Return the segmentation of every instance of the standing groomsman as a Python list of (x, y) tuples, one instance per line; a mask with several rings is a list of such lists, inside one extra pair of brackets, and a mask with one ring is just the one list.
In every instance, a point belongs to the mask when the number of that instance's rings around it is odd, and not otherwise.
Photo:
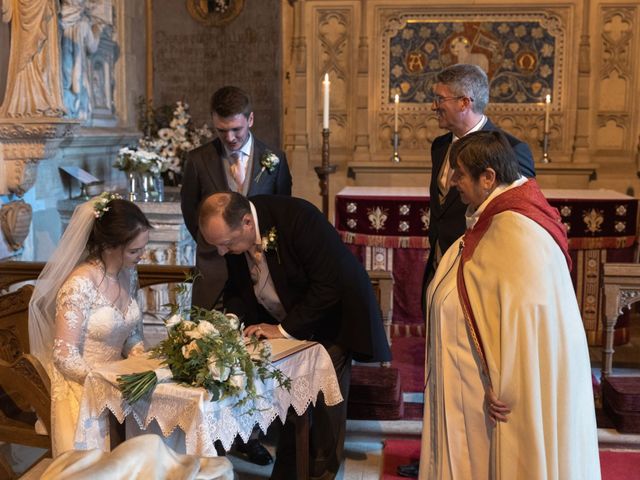
[[(192, 305), (208, 309), (213, 309), (220, 297), (227, 278), (227, 269), (224, 259), (201, 236), (198, 226), (198, 212), (201, 202), (212, 193), (224, 191), (238, 192), (243, 195), (270, 194), (291, 195), (292, 180), (284, 152), (269, 147), (252, 135), (251, 130), (254, 120), (254, 113), (249, 95), (238, 87), (226, 86), (217, 90), (212, 96), (211, 109), (213, 129), (217, 135), (216, 139), (190, 152), (185, 165), (181, 193), (181, 207), (185, 223), (196, 243), (196, 265), (199, 275), (194, 281), (192, 292)], [(271, 454), (258, 442), (256, 430), (247, 444), (236, 442), (236, 450), (246, 454), (252, 463), (266, 465), (273, 461)]]
[(254, 118), (254, 113), (249, 95), (238, 87), (226, 86), (214, 92), (211, 101), (212, 123), (216, 139), (190, 152), (185, 164), (181, 194), (181, 208), (186, 226), (197, 244), (196, 255), (196, 264), (201, 276), (194, 282), (192, 294), (192, 305), (208, 309), (213, 308), (223, 289), (227, 276), (225, 261), (201, 237), (198, 230), (198, 210), (201, 202), (212, 193), (223, 191), (234, 191), (245, 195), (270, 194), (291, 195), (292, 180), (284, 152), (267, 146), (251, 134)]

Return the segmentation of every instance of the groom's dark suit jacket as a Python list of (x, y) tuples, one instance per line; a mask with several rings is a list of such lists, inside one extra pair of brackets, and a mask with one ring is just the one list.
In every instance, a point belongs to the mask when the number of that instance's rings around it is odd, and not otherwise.
[[(277, 252), (269, 249), (265, 254), (272, 280), (286, 314), (280, 325), (294, 338), (336, 343), (349, 350), (357, 361), (390, 361), (390, 352), (379, 310), (368, 275), (358, 260), (344, 245), (334, 228), (317, 208), (305, 200), (290, 197), (261, 195), (250, 198), (256, 209), (261, 236), (275, 227), (277, 239)], [(224, 306), (229, 311), (237, 314), (246, 325), (265, 322), (277, 323), (256, 300), (246, 256), (226, 254), (229, 276), (223, 299)]]
[[(430, 223), (428, 232), (431, 249), (429, 257), (426, 265), (423, 283), (423, 308), (424, 306), (424, 294), (428, 283), (433, 276), (434, 270), (433, 266), (436, 241), (439, 245), (443, 254), (466, 230), (465, 214), (467, 206), (462, 202), (458, 190), (454, 187), (450, 188), (442, 203), (440, 203), (439, 196), (438, 177), (454, 134), (450, 132), (435, 139), (431, 147), (432, 172), (430, 186)], [(488, 119), (482, 129), (488, 131), (499, 130), (506, 136), (516, 155), (522, 175), (530, 178), (535, 177), (535, 169), (532, 154), (528, 145), (515, 137), (503, 131)]]
[[(196, 257), (196, 266), (202, 276), (194, 282), (192, 293), (192, 305), (210, 309), (222, 290), (227, 276), (224, 260), (218, 255), (216, 249), (205, 242), (198, 233), (198, 211), (200, 203), (212, 193), (230, 190), (223, 164), (225, 156), (224, 149), (220, 140), (216, 139), (190, 152), (185, 164), (181, 192), (181, 208), (186, 226), (197, 244)], [(253, 136), (253, 164), (251, 172), (246, 172), (250, 181), (248, 195), (265, 194), (291, 195), (292, 179), (284, 152), (270, 148)], [(255, 181), (262, 168), (260, 161), (264, 154), (270, 150), (281, 160), (272, 173), (266, 170), (260, 176), (259, 181)]]

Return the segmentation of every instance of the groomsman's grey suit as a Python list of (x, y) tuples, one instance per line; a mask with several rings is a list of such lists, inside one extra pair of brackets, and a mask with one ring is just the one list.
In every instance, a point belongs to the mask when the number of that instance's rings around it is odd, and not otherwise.
[[(181, 206), (186, 226), (197, 244), (196, 257), (196, 266), (201, 276), (194, 283), (192, 293), (192, 305), (211, 309), (220, 295), (227, 278), (227, 268), (224, 260), (217, 252), (215, 248), (207, 244), (201, 237), (198, 231), (198, 209), (201, 202), (212, 193), (224, 191), (239, 191), (245, 195), (270, 194), (291, 195), (292, 179), (284, 152), (267, 147), (264, 143), (253, 137), (253, 149), (248, 161), (246, 177), (241, 190), (228, 181), (223, 162), (227, 162), (227, 154), (219, 138), (190, 152), (185, 165), (181, 193)], [(275, 154), (279, 160), (272, 172), (266, 169), (260, 174), (262, 168), (261, 161), (269, 153)]]

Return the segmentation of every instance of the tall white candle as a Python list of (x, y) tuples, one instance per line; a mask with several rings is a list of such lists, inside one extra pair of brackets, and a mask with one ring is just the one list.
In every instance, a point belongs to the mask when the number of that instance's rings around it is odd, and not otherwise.
[(325, 73), (323, 84), (323, 129), (329, 129), (329, 110), (330, 88), (330, 83), (328, 73)]
[(395, 94), (394, 101), (394, 133), (398, 133), (398, 127), (399, 121), (398, 117), (399, 103), (399, 94)]
[(544, 133), (549, 133), (550, 123), (551, 100), (551, 95), (547, 93), (545, 100), (545, 118), (544, 129)]

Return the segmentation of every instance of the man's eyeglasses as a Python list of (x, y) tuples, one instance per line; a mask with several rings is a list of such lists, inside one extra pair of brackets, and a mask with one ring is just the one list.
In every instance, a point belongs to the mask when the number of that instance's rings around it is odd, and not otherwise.
[(470, 102), (474, 102), (474, 99), (470, 97), (466, 97), (465, 95), (455, 96), (445, 97), (437, 95), (435, 95), (433, 99), (433, 103), (437, 106), (438, 106), (443, 103), (450, 100), (459, 100), (464, 98), (468, 98)]

